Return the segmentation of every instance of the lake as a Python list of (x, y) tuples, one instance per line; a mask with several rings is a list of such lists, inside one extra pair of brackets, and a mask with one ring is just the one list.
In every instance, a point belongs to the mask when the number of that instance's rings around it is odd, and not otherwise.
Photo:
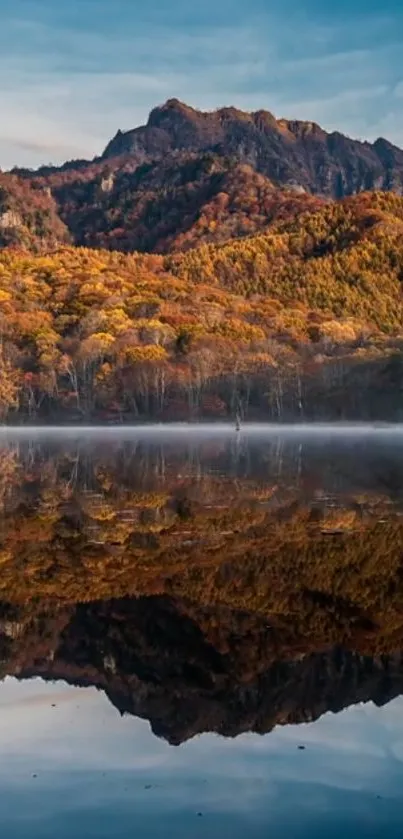
[(239, 433), (227, 426), (172, 426), (127, 428), (0, 429), (0, 819), (6, 839), (174, 837), (315, 839), (321, 837), (401, 837), (403, 816), (403, 426), (245, 426)]

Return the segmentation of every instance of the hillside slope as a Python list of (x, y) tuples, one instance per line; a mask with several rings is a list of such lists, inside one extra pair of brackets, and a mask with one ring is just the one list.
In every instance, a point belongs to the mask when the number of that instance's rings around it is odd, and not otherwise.
[(56, 173), (32, 181), (42, 189), (50, 189), (59, 208), (60, 215), (78, 245), (132, 251), (165, 252), (193, 247), (202, 242), (220, 243), (234, 237), (240, 237), (263, 230), (276, 219), (293, 217), (301, 211), (319, 206), (319, 200), (292, 190), (277, 190), (265, 176), (259, 174), (249, 165), (211, 153), (174, 153), (166, 159), (140, 165), (133, 169), (129, 162), (123, 162), (120, 168), (95, 166), (81, 172)]
[(58, 215), (58, 210), (54, 199), (46, 186), (33, 185), (17, 176), (0, 172), (0, 247), (21, 246), (37, 251), (48, 249), (70, 241), (70, 236), (66, 227)]
[(0, 255), (0, 307), (3, 323), (0, 403), (3, 419), (16, 411), (23, 417), (109, 418), (227, 416), (236, 412), (279, 420), (301, 418), (399, 418), (401, 414), (403, 315), (402, 283), (403, 249), (403, 199), (392, 194), (368, 193), (278, 222), (267, 233), (218, 246), (208, 245), (179, 254), (159, 256), (68, 248), (43, 256), (4, 250)]
[(204, 283), (216, 283), (232, 292), (249, 298), (257, 294), (276, 298), (285, 306), (296, 304), (330, 312), (337, 317), (354, 316), (376, 324), (383, 331), (402, 327), (401, 284), (403, 278), (403, 199), (393, 194), (377, 193), (363, 193), (340, 202), (328, 203), (316, 211), (301, 213), (283, 223), (274, 224), (266, 234), (229, 242), (221, 247), (205, 246), (185, 254), (174, 254), (165, 261), (171, 271), (191, 284)]

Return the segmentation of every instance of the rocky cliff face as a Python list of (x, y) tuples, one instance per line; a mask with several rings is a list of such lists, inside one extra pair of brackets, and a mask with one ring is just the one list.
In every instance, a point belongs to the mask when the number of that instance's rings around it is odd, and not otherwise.
[(365, 190), (377, 189), (394, 190), (401, 194), (403, 190), (403, 151), (381, 138), (373, 144), (351, 139), (338, 132), (328, 133), (314, 123), (282, 119), (278, 120), (270, 113), (262, 110), (254, 113), (246, 113), (233, 108), (225, 108), (209, 113), (200, 112), (173, 98), (151, 112), (147, 125), (124, 133), (120, 131), (106, 147), (103, 157), (108, 159), (123, 155), (135, 157), (139, 162), (167, 154), (174, 150), (201, 151), (209, 150), (235, 156), (239, 160), (247, 163), (273, 181), (276, 186), (296, 186), (314, 194), (338, 198)]
[(176, 745), (202, 732), (213, 731), (230, 738), (248, 730), (266, 734), (276, 725), (312, 721), (328, 711), (336, 712), (354, 703), (371, 701), (381, 705), (403, 692), (403, 661), (401, 653), (373, 658), (337, 647), (326, 650), (281, 650), (281, 636), (273, 632), (267, 618), (217, 607), (213, 610), (161, 596), (148, 598), (117, 600), (60, 608), (44, 603), (32, 608), (2, 605), (0, 619), (0, 653), (2, 674), (21, 678), (40, 676), (46, 679), (62, 679), (75, 685), (93, 685), (103, 690), (119, 711), (148, 719), (155, 734)]

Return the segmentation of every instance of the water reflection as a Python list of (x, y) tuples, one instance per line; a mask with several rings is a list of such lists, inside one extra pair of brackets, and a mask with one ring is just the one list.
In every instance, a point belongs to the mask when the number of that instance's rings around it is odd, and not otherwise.
[(105, 839), (118, 835), (124, 839), (137, 835), (149, 839), (201, 837), (251, 837), (255, 839), (270, 835), (305, 839), (361, 835), (373, 839), (380, 836), (401, 837), (401, 786), (402, 782), (403, 702), (399, 698), (381, 710), (369, 706), (354, 707), (336, 716), (324, 715), (318, 723), (277, 728), (268, 738), (245, 734), (230, 740), (207, 735), (174, 749), (158, 738), (151, 738), (146, 724), (129, 716), (121, 719), (94, 689), (81, 690), (32, 682), (15, 683), (7, 679), (0, 700), (0, 736), (2, 761), (0, 767), (0, 817), (4, 834), (15, 839), (71, 839), (74, 835)]
[[(403, 686), (403, 436), (399, 430), (344, 433), (298, 431), (242, 432), (219, 430), (123, 433), (3, 434), (0, 450), (0, 676), (17, 678), (0, 685), (1, 718), (25, 719), (25, 738), (34, 737), (38, 752), (44, 747), (34, 717), (43, 710), (37, 692), (44, 696), (47, 726), (70, 706), (70, 719), (99, 742), (109, 772), (114, 747), (125, 740), (129, 764), (118, 768), (119, 788), (107, 805), (102, 774), (94, 779), (92, 807), (104, 808), (102, 824), (86, 823), (86, 835), (112, 835), (105, 826), (118, 810), (127, 814), (127, 836), (134, 802), (144, 815), (140, 836), (166, 835), (151, 816), (146, 794), (162, 781), (155, 816), (164, 808), (172, 814), (172, 836), (206, 835), (206, 825), (191, 828), (188, 819), (211, 813), (208, 836), (242, 835), (239, 815), (253, 837), (286, 824), (292, 836), (321, 835), (326, 808), (346, 807), (327, 832), (363, 824), (369, 811), (368, 831), (399, 825), (395, 788), (401, 781), (401, 729), (387, 745), (383, 723), (391, 712), (395, 726)], [(310, 732), (329, 732), (349, 750), (354, 740), (351, 721), (363, 731), (350, 768), (362, 793), (346, 798), (343, 748), (326, 783), (324, 764), (333, 750), (326, 739), (314, 748)], [(181, 745), (181, 795), (159, 778), (158, 762), (177, 752), (167, 745)], [(143, 741), (151, 772), (142, 765), (141, 784), (135, 793), (126, 775)], [(2, 724), (0, 743), (18, 772), (26, 773), (28, 759), (9, 747), (7, 722)], [(294, 819), (282, 797), (291, 795), (309, 823)], [(59, 786), (77, 784), (77, 754), (69, 743), (74, 778), (63, 776)], [(212, 775), (215, 758), (220, 761), (221, 795), (228, 803), (223, 807)], [(200, 793), (203, 772), (216, 791), (204, 800)], [(366, 765), (359, 756), (372, 737), (375, 745)], [(98, 712), (106, 716), (105, 731), (92, 728)], [(387, 808), (380, 776), (390, 778)], [(203, 733), (223, 734), (226, 740), (195, 737)], [(292, 753), (284, 758), (288, 735), (293, 739)], [(11, 779), (3, 778), (11, 796), (16, 792)], [(130, 784), (130, 807), (121, 789)], [(37, 836), (46, 837), (47, 826), (42, 822)], [(35, 676), (63, 687), (31, 681)], [(83, 707), (94, 705), (92, 722)], [(256, 778), (247, 793), (245, 777)], [(375, 779), (365, 776), (371, 763)], [(228, 766), (239, 766), (234, 779)], [(332, 718), (329, 713), (351, 709)], [(269, 819), (267, 795), (273, 806)], [(74, 699), (63, 701), (59, 691)]]
[(79, 605), (55, 614), (51, 606), (33, 612), (19, 612), (16, 622), (2, 622), (1, 629), (7, 640), (3, 655), (3, 672), (25, 678), (39, 675), (48, 680), (61, 680), (76, 685), (92, 685), (102, 689), (118, 711), (149, 720), (153, 732), (176, 746), (202, 732), (213, 731), (230, 738), (248, 731), (267, 734), (277, 725), (313, 721), (328, 711), (336, 712), (352, 704), (371, 701), (381, 705), (403, 693), (403, 658), (401, 653), (368, 656), (336, 646), (312, 651), (313, 644), (303, 653), (301, 640), (284, 650), (264, 617), (253, 618), (230, 610), (196, 608), (187, 602), (164, 597), (150, 597)]

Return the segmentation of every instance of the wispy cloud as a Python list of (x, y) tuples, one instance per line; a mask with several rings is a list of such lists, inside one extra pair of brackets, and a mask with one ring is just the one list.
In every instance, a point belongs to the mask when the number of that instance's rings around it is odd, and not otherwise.
[[(227, 103), (250, 109), (265, 107), (280, 116), (314, 119), (330, 130), (337, 128), (353, 136), (374, 139), (382, 133), (403, 146), (402, 85), (403, 18), (400, 12), (364, 15), (357, 26), (356, 13), (333, 19), (318, 13), (308, 18), (299, 12), (296, 0), (277, 3), (269, 14), (260, 0), (250, 0), (247, 10), (234, 0), (226, 0), (214, 18), (210, 0), (207, 4), (211, 20), (200, 14), (198, 20), (180, 0), (172, 0), (170, 20), (164, 18), (158, 1), (142, 12), (123, 0), (97, 2), (98, 14), (94, 17), (94, 4), (88, 0), (72, 0), (58, 8), (46, 0), (16, 0), (13, 19), (4, 17), (0, 31), (0, 71), (2, 82), (0, 93), (0, 166), (30, 165), (98, 154), (118, 128), (126, 129), (145, 121), (151, 107), (174, 95), (198, 107), (213, 108)], [(294, 8), (293, 26), (288, 25)]]

